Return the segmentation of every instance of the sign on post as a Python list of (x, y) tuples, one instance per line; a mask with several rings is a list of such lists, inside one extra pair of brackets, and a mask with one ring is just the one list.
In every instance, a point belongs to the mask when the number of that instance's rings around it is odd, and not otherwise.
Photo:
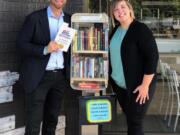
[(115, 97), (113, 96), (104, 96), (96, 97), (92, 96), (89, 96), (85, 97), (81, 97), (79, 101), (80, 119), (80, 124), (85, 125), (97, 124), (112, 123), (114, 120), (115, 119), (116, 105)]

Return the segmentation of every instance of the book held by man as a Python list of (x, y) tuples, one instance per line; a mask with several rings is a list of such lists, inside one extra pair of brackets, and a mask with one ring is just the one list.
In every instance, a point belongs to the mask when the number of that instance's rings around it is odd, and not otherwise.
[(76, 31), (75, 29), (68, 27), (68, 24), (67, 23), (63, 23), (58, 32), (56, 36), (55, 41), (59, 46), (60, 50), (67, 52), (68, 49), (71, 43)]

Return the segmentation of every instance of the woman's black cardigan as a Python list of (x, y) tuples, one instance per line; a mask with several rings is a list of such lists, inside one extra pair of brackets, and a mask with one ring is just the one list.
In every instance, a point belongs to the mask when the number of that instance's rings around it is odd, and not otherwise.
[[(136, 20), (134, 20), (130, 25), (126, 34), (122, 42), (122, 45), (120, 50), (121, 52), (122, 63), (123, 67), (126, 84), (127, 89), (131, 91), (133, 91), (136, 87), (142, 83), (143, 78), (144, 74), (148, 75), (149, 74), (156, 74), (156, 70), (159, 56), (157, 46), (155, 40), (151, 31), (145, 24), (141, 23)], [(110, 40), (118, 27), (117, 25), (113, 30), (111, 35)], [(111, 62), (109, 62), (110, 64), (110, 76), (111, 74)]]

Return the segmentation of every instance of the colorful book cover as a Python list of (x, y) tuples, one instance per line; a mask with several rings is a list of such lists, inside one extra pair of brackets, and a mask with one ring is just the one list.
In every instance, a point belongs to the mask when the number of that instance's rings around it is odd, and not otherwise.
[(55, 41), (59, 46), (60, 50), (67, 52), (68, 49), (72, 41), (76, 31), (75, 29), (68, 27), (68, 24), (67, 23), (63, 23), (58, 32), (56, 36)]

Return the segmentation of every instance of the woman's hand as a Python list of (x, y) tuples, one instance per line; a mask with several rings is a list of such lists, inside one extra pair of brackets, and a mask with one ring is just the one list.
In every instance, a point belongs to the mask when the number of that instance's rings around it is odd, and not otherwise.
[(148, 94), (149, 90), (149, 86), (153, 78), (154, 74), (145, 75), (147, 74), (145, 74), (143, 78), (142, 84), (137, 87), (133, 92), (133, 93), (137, 93), (138, 91), (138, 95), (136, 99), (136, 102), (140, 102), (138, 103), (143, 104), (147, 101), (145, 100), (149, 100), (149, 92)]
[(148, 92), (149, 90), (149, 86), (145, 84), (142, 84), (138, 86), (133, 92), (134, 94), (138, 92), (138, 95), (136, 99), (136, 102), (140, 102), (138, 103), (143, 104), (147, 101), (145, 100), (149, 100), (149, 96)]

